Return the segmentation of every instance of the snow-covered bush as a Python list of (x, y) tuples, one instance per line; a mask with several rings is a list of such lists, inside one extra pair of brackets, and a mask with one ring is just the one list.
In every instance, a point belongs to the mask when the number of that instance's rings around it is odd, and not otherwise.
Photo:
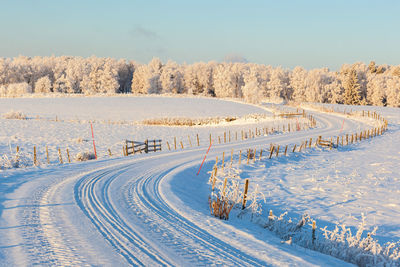
[(0, 85), (0, 97), (4, 97), (7, 96), (7, 87), (4, 85)]
[(27, 116), (21, 111), (16, 111), (12, 110), (8, 112), (3, 114), (2, 117), (5, 119), (13, 119), (26, 120), (27, 118)]
[(31, 156), (24, 153), (20, 151), (13, 156), (9, 156), (5, 154), (3, 154), (0, 158), (0, 170), (15, 168), (21, 168), (26, 167), (34, 165), (33, 164)]
[[(229, 219), (229, 214), (233, 208), (242, 208), (243, 192), (240, 188), (245, 187), (239, 175), (239, 171), (231, 166), (227, 165), (220, 169), (215, 165), (210, 177), (209, 182), (212, 188), (212, 191), (209, 197), (209, 202), (211, 214), (222, 219)], [(253, 215), (260, 215), (262, 212), (262, 206), (260, 202), (262, 199), (265, 203), (265, 198), (263, 194), (258, 191), (258, 185), (256, 185), (255, 190), (247, 193), (247, 204), (245, 209), (242, 213), (250, 210), (253, 218)]]
[(95, 159), (95, 154), (90, 152), (80, 152), (75, 156), (75, 160), (78, 161), (84, 161), (91, 160)]
[(38, 79), (35, 84), (35, 93), (47, 93), (51, 92), (51, 82), (48, 76), (45, 76)]
[(32, 93), (32, 88), (28, 83), (24, 82), (20, 83), (13, 83), (8, 85), (7, 90), (7, 96), (23, 96), (23, 95)]
[[(240, 203), (240, 197), (242, 194), (239, 186), (240, 182), (240, 178), (234, 170), (230, 168), (227, 170), (222, 169), (218, 172), (218, 166), (216, 165), (211, 173), (209, 184), (211, 185), (212, 191), (209, 197), (209, 205), (211, 214), (222, 219), (228, 220), (231, 210)], [(222, 180), (217, 177), (224, 177)]]

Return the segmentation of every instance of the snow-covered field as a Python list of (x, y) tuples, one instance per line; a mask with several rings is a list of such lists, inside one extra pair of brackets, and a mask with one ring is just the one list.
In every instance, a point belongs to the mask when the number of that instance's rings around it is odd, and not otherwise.
[[(233, 166), (240, 169), (240, 179), (250, 178), (249, 192), (254, 192), (256, 184), (265, 197), (260, 218), (267, 218), (270, 209), (278, 216), (286, 210), (295, 221), (305, 212), (316, 220), (318, 228), (326, 226), (332, 230), (336, 222), (355, 228), (362, 213), (366, 213), (367, 227), (378, 226), (377, 238), (381, 244), (387, 241), (396, 241), (400, 239), (399, 195), (400, 189), (398, 169), (400, 162), (400, 109), (369, 107), (350, 107), (354, 109), (377, 111), (389, 120), (389, 129), (384, 135), (332, 151), (313, 149), (283, 157), (269, 159), (266, 155), (260, 160), (238, 166), (238, 151), (250, 148), (268, 149), (270, 144), (292, 145), (317, 136), (329, 137), (369, 129), (374, 122), (369, 120), (310, 111), (318, 121), (317, 127), (309, 130), (261, 136), (253, 139), (222, 144), (216, 143), (216, 136), (223, 136), (223, 132), (287, 125), (288, 121), (274, 119), (268, 109), (227, 101), (200, 98), (124, 97), (106, 98), (0, 99), (0, 114), (19, 109), (28, 116), (28, 120), (0, 119), (0, 154), (8, 153), (10, 158), (17, 144), (28, 151), (33, 145), (65, 148), (67, 144), (74, 153), (84, 150), (91, 150), (91, 137), (89, 120), (94, 120), (95, 138), (102, 157), (96, 161), (58, 165), (55, 149), (51, 150), (53, 164), (0, 171), (0, 261), (2, 265), (169, 265), (301, 265), (345, 266), (345, 262), (284, 241), (235, 208), (229, 221), (220, 220), (210, 215), (208, 200), (210, 194), (209, 173), (215, 163), (215, 158), (225, 152), (227, 165), (232, 148), (234, 152)], [(240, 121), (232, 125), (185, 127), (144, 126), (136, 123), (146, 118), (183, 117), (240, 116), (253, 113), (262, 113), (272, 116), (259, 122)], [(185, 143), (185, 149), (145, 155), (106, 157), (106, 149), (110, 148), (121, 156), (121, 141), (133, 136), (139, 140), (156, 137), (171, 141), (174, 136)], [(207, 148), (209, 132), (215, 139), (200, 174), (196, 175)], [(188, 147), (188, 134), (194, 140), (196, 133), (200, 136), (201, 146)], [(44, 155), (42, 151), (39, 160), (44, 163)]]
[[(36, 146), (39, 163), (47, 163), (46, 146), (48, 146), (50, 162), (58, 163), (58, 148), (60, 148), (64, 161), (67, 157), (66, 150), (67, 148), (72, 159), (79, 153), (87, 151), (93, 152), (93, 146), (90, 122), (93, 122), (94, 134), (98, 158), (109, 157), (108, 148), (113, 155), (121, 156), (123, 152), (122, 148), (125, 140), (143, 141), (147, 139), (163, 139), (163, 149), (167, 149), (166, 140), (172, 146), (176, 137), (178, 149), (181, 141), (184, 147), (197, 144), (197, 133), (201, 145), (209, 145), (209, 133), (218, 142), (217, 136), (223, 137), (224, 133), (230, 131), (234, 139), (233, 133), (250, 130), (254, 131), (256, 127), (275, 127), (279, 125), (296, 122), (292, 120), (274, 119), (272, 113), (263, 108), (236, 102), (207, 98), (139, 97), (121, 97), (22, 98), (6, 99), (0, 99), (0, 156), (5, 155), (12, 157), (15, 153), (17, 145), (25, 158), (32, 160), (34, 146)], [(147, 126), (139, 123), (145, 119), (164, 118), (185, 118), (236, 117), (241, 118), (250, 114), (263, 114), (267, 117), (258, 122), (251, 119), (241, 119), (228, 123), (213, 125), (189, 127)], [(12, 111), (20, 111), (26, 116), (26, 120), (5, 119), (5, 115)]]

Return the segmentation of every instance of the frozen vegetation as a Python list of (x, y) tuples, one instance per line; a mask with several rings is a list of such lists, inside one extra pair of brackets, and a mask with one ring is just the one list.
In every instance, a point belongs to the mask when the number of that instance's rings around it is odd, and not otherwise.
[[(334, 109), (355, 114), (349, 115), (324, 112), (322, 106), (306, 105), (299, 107), (276, 105), (257, 106), (212, 98), (144, 96), (117, 96), (111, 97), (24, 98), (0, 99), (0, 157), (0, 258), (3, 265), (204, 265), (343, 266), (347, 264), (399, 266), (399, 221), (398, 210), (399, 176), (397, 170), (400, 159), (400, 111), (395, 108), (333, 105)], [(389, 121), (388, 130), (382, 135), (338, 148), (310, 148), (283, 156), (283, 146), (299, 146), (306, 140), (320, 136), (324, 139), (354, 133), (381, 126), (383, 122), (360, 116), (362, 110), (379, 113)], [(163, 152), (122, 157), (123, 139), (141, 140), (160, 138), (172, 145), (175, 137), (185, 147), (169, 150), (163, 145)], [(275, 115), (282, 113), (301, 113), (302, 108), (316, 119), (316, 126), (309, 128), (307, 117), (283, 118)], [(163, 121), (170, 118), (173, 125), (143, 125), (144, 120)], [(245, 178), (250, 180), (246, 208), (242, 210)], [(281, 145), (280, 157), (269, 155), (270, 144)], [(94, 160), (90, 121), (94, 129), (98, 160)], [(205, 124), (194, 126), (175, 126), (180, 123), (205, 120)], [(213, 192), (213, 174), (217, 156), (219, 166)], [(202, 169), (198, 170), (209, 146), (210, 133), (213, 140)], [(247, 163), (246, 149), (255, 149), (253, 156)], [(34, 145), (37, 150), (37, 166), (32, 166)], [(219, 120), (215, 123), (211, 118), (229, 118), (234, 121)], [(58, 147), (65, 163), (59, 164)], [(73, 163), (67, 164), (67, 147)], [(46, 144), (50, 155), (50, 163), (46, 158)], [(225, 209), (215, 216), (217, 207)], [(201, 146), (195, 143), (198, 134)], [(248, 137), (241, 139), (242, 130)], [(273, 132), (265, 135), (266, 128)], [(258, 132), (253, 139), (251, 133)]]
[(280, 67), (249, 63), (209, 62), (202, 62), (180, 65), (172, 61), (163, 63), (156, 57), (147, 64), (141, 64), (131, 61), (92, 57), (88, 58), (62, 56), (58, 57), (36, 57), (30, 58), (21, 56), (14, 58), (0, 58), (0, 97), (16, 97), (24, 95), (95, 94), (116, 94), (120, 93), (147, 94), (182, 94), (211, 96), (221, 98), (239, 98), (251, 103), (257, 103), (264, 98), (281, 98), (287, 101), (304, 102), (337, 103), (400, 107), (400, 66), (378, 65), (372, 60), (368, 65), (360, 62), (342, 65), (339, 71), (332, 71), (326, 68), (307, 70), (299, 66), (291, 70)]

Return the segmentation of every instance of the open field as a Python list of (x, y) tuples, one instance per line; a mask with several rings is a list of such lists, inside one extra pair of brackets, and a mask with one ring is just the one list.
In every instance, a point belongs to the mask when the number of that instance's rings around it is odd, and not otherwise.
[[(111, 264), (124, 265), (250, 265), (254, 266), (277, 265), (347, 265), (343, 261), (305, 248), (262, 227), (261, 221), (268, 219), (270, 209), (277, 216), (286, 211), (296, 223), (305, 212), (317, 221), (317, 238), (323, 238), (320, 229), (326, 226), (332, 231), (336, 223), (345, 224), (354, 231), (360, 222), (361, 212), (366, 215), (366, 232), (374, 226), (379, 227), (375, 237), (381, 245), (388, 241), (399, 241), (398, 194), (400, 190), (398, 167), (400, 160), (400, 109), (390, 108), (333, 106), (337, 110), (367, 110), (381, 114), (389, 121), (388, 130), (382, 135), (337, 148), (309, 148), (293, 153), (290, 149), (286, 155), (269, 157), (270, 144), (293, 147), (313, 137), (314, 143), (319, 135), (326, 139), (341, 135), (357, 133), (383, 125), (380, 121), (360, 116), (328, 113), (304, 105), (305, 112), (316, 119), (316, 127), (296, 129), (304, 124), (309, 125), (308, 119), (298, 116), (288, 119), (274, 116), (272, 105), (256, 106), (206, 98), (121, 97), (100, 98), (0, 99), (0, 115), (13, 110), (23, 111), (28, 120), (0, 119), (0, 155), (15, 156), (16, 145), (21, 147), (21, 155), (31, 160), (33, 146), (39, 147), (39, 167), (0, 169), (0, 257), (4, 265), (30, 265), (34, 264), (57, 265)], [(224, 154), (225, 174), (230, 170), (230, 155), (233, 150), (232, 169), (241, 183), (249, 177), (249, 194), (258, 189), (265, 197), (265, 203), (260, 195), (255, 200), (261, 205), (255, 209), (251, 198), (244, 212), (236, 205), (227, 221), (210, 215), (208, 200), (210, 193), (209, 177), (218, 156), (218, 167), (222, 168), (222, 158)], [(264, 115), (261, 120), (242, 119), (229, 123), (188, 127), (148, 126), (139, 123), (146, 119), (173, 117), (197, 118), (233, 116), (244, 117), (255, 113)], [(139, 140), (160, 138), (173, 144), (174, 136), (185, 148), (165, 149), (159, 153), (122, 156), (123, 140), (133, 138)], [(57, 147), (70, 150), (72, 155), (93, 149), (89, 121), (93, 121), (95, 139), (100, 159), (80, 163), (58, 164)], [(256, 158), (246, 162), (246, 149), (256, 149)], [(47, 165), (43, 147), (50, 147), (51, 162)], [(209, 147), (209, 134), (213, 141), (201, 171), (200, 165)], [(297, 112), (296, 108), (277, 105), (284, 112)], [(263, 129), (279, 128), (279, 131), (266, 135)], [(245, 141), (241, 137), (242, 131), (247, 132), (251, 130)], [(262, 132), (250, 138), (256, 128)], [(232, 134), (230, 142), (226, 140), (228, 132)], [(201, 145), (195, 144), (198, 133)], [(223, 186), (223, 175), (217, 186)], [(261, 149), (266, 152), (259, 159)], [(239, 151), (243, 151), (239, 165)], [(239, 133), (238, 141), (233, 133)], [(108, 156), (108, 148), (114, 153)], [(288, 124), (293, 126), (288, 132)]]

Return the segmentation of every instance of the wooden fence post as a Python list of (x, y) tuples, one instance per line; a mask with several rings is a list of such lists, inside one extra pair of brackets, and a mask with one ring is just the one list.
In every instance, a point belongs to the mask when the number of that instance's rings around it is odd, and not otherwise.
[(182, 141), (180, 141), (181, 149), (185, 149), (184, 148)]
[(108, 151), (110, 158), (112, 155), (110, 148), (108, 148)]
[(279, 146), (278, 144), (276, 152), (276, 157), (278, 157), (280, 148), (280, 144)]
[(316, 223), (314, 220), (312, 223), (312, 244), (314, 245), (316, 238), (315, 234), (316, 228)]
[(337, 149), (339, 146), (339, 135), (337, 138)]
[(36, 150), (36, 146), (34, 146), (34, 165), (37, 166), (37, 157)]
[(243, 198), (242, 205), (242, 209), (245, 209), (246, 206), (247, 196), (249, 181), (248, 177), (245, 181), (245, 184)]
[(177, 150), (177, 146), (176, 137), (174, 137), (174, 149)]
[(287, 151), (288, 145), (285, 146), (284, 156), (288, 155), (287, 154)]
[(294, 153), (296, 149), (296, 143), (293, 148), (292, 154), (293, 153)]
[(68, 147), (66, 150), (67, 154), (68, 162), (71, 163), (69, 151)]
[(191, 148), (192, 146), (191, 140), (189, 135), (188, 134), (188, 139), (190, 146)]
[(166, 142), (167, 146), (169, 151), (170, 151), (170, 146), (167, 140)]
[(269, 159), (273, 158), (272, 157), (273, 151), (274, 153), (275, 146), (271, 146), (270, 151)]
[(261, 149), (260, 152), (259, 160), (261, 160), (262, 156), (263, 149)]
[(256, 160), (256, 148), (254, 149), (253, 158), (253, 162), (257, 161)]
[(46, 144), (46, 156), (47, 164), (50, 164), (49, 155), (48, 151), (48, 147)]
[(59, 160), (62, 165), (63, 163), (63, 161), (60, 148), (58, 148)]
[(145, 142), (145, 153), (148, 153), (148, 139), (146, 139)]
[(198, 134), (196, 135), (197, 139), (197, 144), (199, 147), (199, 138)]
[(240, 149), (239, 154), (239, 165), (241, 165), (241, 159), (242, 153)]
[(220, 145), (221, 144), (221, 140), (219, 135), (218, 137), (218, 141)]
[(224, 143), (226, 143), (226, 132), (224, 132)]
[(231, 141), (231, 133), (229, 129), (229, 140), (228, 138), (230, 144)]
[(250, 154), (250, 149), (248, 149), (247, 152), (247, 166), (249, 164)]

